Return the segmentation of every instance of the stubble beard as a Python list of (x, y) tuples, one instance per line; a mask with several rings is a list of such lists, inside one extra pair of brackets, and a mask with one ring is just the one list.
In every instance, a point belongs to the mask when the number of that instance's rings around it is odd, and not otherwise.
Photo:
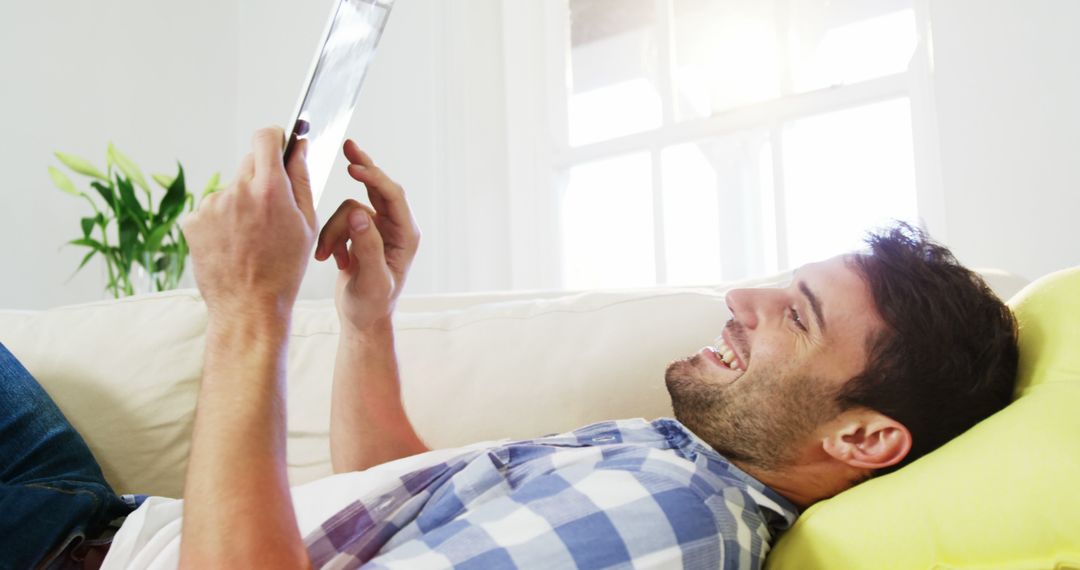
[(748, 371), (732, 383), (726, 384), (711, 380), (706, 372), (709, 366), (699, 354), (690, 358), (674, 362), (666, 369), (665, 382), (672, 401), (675, 418), (728, 459), (749, 466), (771, 471), (780, 470), (796, 461), (807, 439), (818, 426), (835, 416), (838, 411), (832, 391), (825, 388), (825, 383), (758, 363), (753, 371)]

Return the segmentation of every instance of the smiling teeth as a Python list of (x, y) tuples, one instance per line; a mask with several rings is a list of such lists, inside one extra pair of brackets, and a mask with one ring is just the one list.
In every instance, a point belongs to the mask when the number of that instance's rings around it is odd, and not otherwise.
[(738, 361), (736, 360), (734, 351), (726, 344), (722, 337), (717, 337), (714, 341), (714, 345), (709, 348), (732, 370), (741, 370)]

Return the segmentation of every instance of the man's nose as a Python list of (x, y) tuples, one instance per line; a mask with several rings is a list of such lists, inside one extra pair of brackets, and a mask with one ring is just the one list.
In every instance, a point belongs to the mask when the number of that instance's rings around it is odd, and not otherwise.
[(775, 289), (754, 288), (750, 289), (733, 289), (726, 294), (726, 302), (734, 318), (747, 329), (755, 329), (763, 322), (767, 322), (775, 317), (783, 317), (784, 304), (782, 292)]

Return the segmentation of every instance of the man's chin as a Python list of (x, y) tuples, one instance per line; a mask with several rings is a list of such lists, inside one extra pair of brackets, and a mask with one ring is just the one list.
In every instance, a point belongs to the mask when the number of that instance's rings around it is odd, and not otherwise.
[(699, 356), (695, 356), (675, 361), (669, 364), (665, 372), (665, 384), (669, 393), (674, 399), (678, 393), (683, 393), (692, 392), (695, 386), (699, 386), (702, 384), (697, 371), (700, 360)]
[(674, 386), (687, 394), (703, 391), (715, 394), (719, 390), (723, 390), (740, 379), (744, 373), (737, 373), (733, 372), (725, 373), (718, 371), (700, 353), (669, 364), (665, 372), (665, 380), (670, 392)]
[(699, 369), (702, 362), (702, 358), (700, 354), (696, 354), (671, 362), (668, 366), (665, 372), (665, 379), (670, 381), (671, 377), (686, 377), (694, 375), (692, 371)]

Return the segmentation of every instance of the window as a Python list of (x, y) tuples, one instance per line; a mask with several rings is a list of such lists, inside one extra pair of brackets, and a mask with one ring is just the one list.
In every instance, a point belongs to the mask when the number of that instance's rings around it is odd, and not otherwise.
[(561, 117), (554, 163), (558, 174), (562, 282), (568, 288), (665, 284), (706, 284), (775, 272), (858, 247), (865, 231), (894, 219), (918, 222), (913, 104), (917, 86), (928, 74), (912, 63), (918, 52), (920, 25), (912, 0), (565, 0), (569, 52), (566, 60), (566, 100)]

